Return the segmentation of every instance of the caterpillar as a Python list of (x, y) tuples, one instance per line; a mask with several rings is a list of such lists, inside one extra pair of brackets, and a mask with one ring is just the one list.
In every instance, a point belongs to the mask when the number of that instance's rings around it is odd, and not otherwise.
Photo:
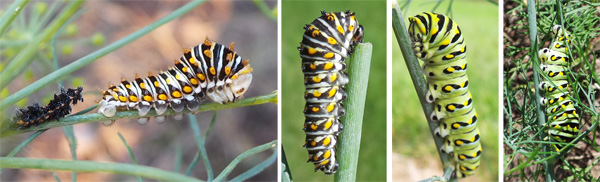
[(72, 111), (71, 105), (77, 104), (78, 101), (83, 102), (83, 98), (81, 94), (83, 87), (79, 87), (75, 89), (70, 88), (65, 91), (62, 87), (60, 95), (54, 94), (54, 98), (45, 106), (40, 107), (37, 102), (32, 105), (25, 108), (18, 109), (15, 117), (16, 123), (22, 129), (37, 125), (47, 121), (58, 120), (68, 115)]
[[(563, 143), (569, 143), (579, 134), (579, 117), (570, 96), (568, 78), (568, 64), (571, 60), (568, 55), (568, 48), (566, 45), (570, 43), (570, 36), (567, 31), (563, 29), (561, 25), (555, 25), (552, 32), (557, 36), (550, 47), (541, 49), (538, 53), (541, 60), (540, 67), (544, 75), (548, 76), (549, 79), (541, 82), (539, 86), (544, 93), (544, 97), (540, 101), (541, 105), (545, 105), (549, 124), (548, 131), (548, 135), (556, 141)], [(564, 145), (556, 145), (552, 144), (553, 148), (558, 151), (564, 147)]]
[(304, 96), (306, 101), (305, 107), (303, 112), (305, 116), (304, 129), (306, 136), (304, 147), (308, 150), (309, 158), (307, 162), (313, 162), (315, 169), (315, 173), (318, 169), (329, 175), (335, 173), (340, 165), (336, 160), (336, 151), (337, 137), (343, 128), (342, 124), (339, 120), (345, 113), (342, 103), (346, 98), (346, 94), (344, 87), (348, 82), (348, 77), (344, 71), (346, 67), (345, 60), (353, 51), (355, 46), (363, 40), (363, 27), (359, 24), (355, 17), (355, 13), (349, 11), (343, 12), (328, 13), (322, 11), (321, 16), (317, 18), (310, 24), (306, 25), (302, 40), (298, 48), (302, 62), (302, 69), (304, 76), (304, 82), (306, 89)]
[(439, 122), (439, 127), (433, 131), (436, 136), (444, 138), (444, 143), (440, 150), (444, 153), (449, 153), (453, 160), (455, 169), (453, 177), (462, 178), (474, 174), (480, 163), (480, 156), (482, 151), (480, 143), (480, 134), (477, 123), (477, 114), (473, 105), (472, 96), (468, 88), (469, 84), (467, 74), (466, 46), (463, 35), (457, 23), (445, 15), (428, 12), (424, 12), (408, 18), (410, 23), (408, 30), (412, 43), (414, 54), (425, 63), (422, 69), (426, 77), (428, 85), (428, 91), (425, 98), (428, 103), (433, 103), (434, 111), (430, 116), (431, 121)]
[[(156, 122), (162, 122), (166, 118), (162, 114), (170, 107), (176, 112), (181, 112), (186, 108), (193, 112), (199, 107), (200, 103), (206, 96), (215, 102), (223, 104), (240, 99), (246, 92), (252, 80), (252, 73), (253, 69), (250, 65), (248, 60), (243, 60), (234, 50), (234, 42), (229, 47), (213, 42), (207, 36), (203, 43), (190, 49), (184, 49), (183, 54), (179, 60), (174, 60), (175, 66), (156, 75), (150, 74), (145, 78), (140, 78), (137, 74), (133, 82), (122, 79), (119, 85), (109, 85), (107, 90), (102, 91), (103, 98), (99, 103), (99, 108), (98, 112), (107, 117), (113, 117), (117, 110), (124, 110), (137, 109), (140, 117), (139, 124), (147, 124), (148, 118), (143, 118), (153, 107), (157, 113)], [(174, 118), (181, 119), (180, 115)]]

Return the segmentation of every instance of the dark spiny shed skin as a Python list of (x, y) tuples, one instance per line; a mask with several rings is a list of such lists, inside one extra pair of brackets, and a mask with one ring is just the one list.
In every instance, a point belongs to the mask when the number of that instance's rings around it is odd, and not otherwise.
[(79, 87), (75, 89), (70, 88), (65, 91), (65, 90), (61, 88), (61, 94), (54, 94), (54, 98), (45, 106), (40, 107), (38, 103), (34, 103), (34, 104), (25, 108), (18, 109), (16, 115), (15, 120), (17, 120), (16, 124), (20, 126), (21, 129), (29, 128), (29, 127), (38, 125), (44, 122), (54, 120), (58, 120), (66, 116), (72, 111), (71, 104), (77, 104), (78, 101), (83, 102), (83, 98), (81, 94), (83, 87)]

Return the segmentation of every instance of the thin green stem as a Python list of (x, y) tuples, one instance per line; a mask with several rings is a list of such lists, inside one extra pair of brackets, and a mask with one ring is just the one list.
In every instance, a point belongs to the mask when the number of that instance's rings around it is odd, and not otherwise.
[(5, 10), (4, 14), (0, 17), (0, 38), (4, 34), (13, 21), (22, 11), (25, 7), (30, 1), (31, 0), (16, 0), (11, 4), (9, 8)]
[[(95, 113), (82, 115), (74, 115), (63, 118), (58, 122), (47, 121), (39, 125), (24, 129), (18, 129), (18, 125), (10, 123), (15, 123), (15, 121), (4, 123), (9, 123), (4, 125), (0, 130), (0, 137), (4, 137), (27, 132), (46, 129), (50, 128), (59, 127), (81, 123), (96, 122), (110, 120), (115, 120), (129, 118), (138, 118), (140, 117), (137, 110), (131, 110), (127, 111), (118, 111), (115, 116), (110, 118), (99, 113)], [(162, 116), (170, 116), (185, 113), (201, 112), (205, 111), (225, 109), (269, 103), (276, 103), (277, 97), (276, 91), (267, 95), (266, 95), (243, 99), (229, 104), (210, 103), (202, 104), (197, 110), (193, 111), (185, 110), (178, 113), (169, 108)], [(153, 117), (157, 116), (155, 110), (151, 110), (145, 117)]]
[(367, 93), (369, 72), (372, 54), (372, 43), (361, 43), (356, 46), (354, 52), (347, 60), (347, 70), (349, 77), (349, 82), (346, 89), (348, 95), (345, 106), (346, 113), (342, 118), (344, 129), (338, 140), (338, 160), (340, 165), (338, 170), (334, 177), (334, 181), (355, 181), (357, 171), (361, 137), (365, 102)]
[(66, 171), (89, 172), (103, 172), (136, 176), (153, 179), (161, 181), (202, 181), (175, 172), (167, 171), (151, 167), (130, 164), (101, 162), (83, 161), (81, 160), (77, 161), (73, 161), (50, 159), (39, 159), (25, 158), (11, 157), (13, 158), (5, 157), (0, 157), (0, 168), (31, 169), (38, 169), (56, 171)]

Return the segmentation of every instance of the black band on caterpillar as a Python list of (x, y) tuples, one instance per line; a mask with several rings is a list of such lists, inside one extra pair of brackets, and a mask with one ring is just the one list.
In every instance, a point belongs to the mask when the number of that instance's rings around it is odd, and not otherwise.
[[(568, 55), (568, 49), (566, 45), (570, 43), (571, 35), (559, 25), (553, 26), (553, 32), (556, 37), (550, 48), (541, 49), (538, 53), (541, 63), (540, 67), (543, 74), (549, 77), (550, 80), (542, 81), (539, 86), (544, 93), (544, 97), (540, 101), (541, 105), (545, 105), (546, 109), (548, 128), (548, 135), (555, 141), (562, 143), (570, 143), (579, 133), (579, 117), (572, 101), (569, 96), (568, 70), (568, 62), (571, 60)], [(566, 145), (553, 145), (554, 149), (558, 151)], [(553, 83), (557, 87), (552, 86)]]
[(477, 114), (473, 105), (471, 94), (468, 89), (469, 84), (467, 74), (466, 47), (462, 33), (457, 24), (447, 16), (429, 12), (425, 12), (410, 18), (409, 32), (413, 45), (414, 54), (425, 62), (423, 70), (428, 82), (427, 102), (434, 104), (434, 111), (430, 117), (433, 121), (440, 121), (440, 126), (435, 131), (435, 135), (444, 138), (444, 143), (440, 151), (450, 154), (455, 164), (455, 174), (457, 178), (462, 178), (473, 174), (479, 166), (481, 153), (480, 134), (477, 124)]
[(305, 119), (304, 128), (306, 138), (304, 147), (308, 149), (309, 157), (308, 162), (314, 163), (315, 168), (315, 172), (320, 169), (326, 174), (332, 174), (336, 172), (338, 168), (338, 164), (336, 160), (336, 150), (337, 136), (343, 127), (339, 119), (345, 112), (342, 103), (346, 97), (344, 87), (348, 82), (348, 78), (344, 71), (346, 67), (345, 60), (354, 50), (354, 46), (361, 42), (363, 38), (363, 29), (356, 19), (354, 13), (349, 11), (343, 12), (328, 13), (321, 11), (322, 15), (309, 24), (304, 27), (305, 31), (303, 35), (303, 39), (299, 48), (304, 76), (306, 89), (305, 94), (306, 104), (304, 110)]
[[(249, 60), (244, 60), (234, 52), (233, 43), (228, 47), (212, 42), (207, 36), (204, 43), (189, 49), (184, 49), (184, 54), (179, 60), (175, 60), (175, 66), (156, 75), (151, 74), (146, 78), (140, 78), (136, 73), (136, 78), (132, 81), (122, 80), (120, 85), (109, 85), (108, 89), (102, 92), (104, 98), (100, 102), (99, 112), (108, 117), (113, 117), (117, 110), (137, 109), (140, 116), (145, 116), (153, 107), (159, 115), (163, 114), (169, 106), (176, 112), (180, 112), (187, 108), (191, 111), (196, 110), (206, 95), (212, 100), (219, 103), (233, 102), (242, 97), (247, 90), (252, 80), (252, 67), (250, 67)], [(147, 118), (140, 118), (140, 125), (148, 122)], [(164, 116), (160, 116), (155, 119), (159, 122), (164, 121)]]
[(79, 87), (76, 89), (69, 88), (67, 91), (61, 88), (61, 94), (54, 94), (54, 98), (45, 106), (40, 107), (37, 102), (30, 106), (17, 110), (15, 120), (17, 120), (16, 124), (20, 126), (20, 128), (27, 128), (33, 126), (38, 125), (44, 122), (54, 120), (58, 120), (66, 116), (72, 111), (71, 104), (77, 104), (78, 101), (83, 102), (83, 98), (81, 94), (83, 87)]

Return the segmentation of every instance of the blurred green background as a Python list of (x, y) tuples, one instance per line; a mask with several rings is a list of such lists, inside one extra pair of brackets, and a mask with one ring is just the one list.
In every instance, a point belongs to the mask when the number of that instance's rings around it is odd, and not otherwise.
[[(487, 1), (470, 1), (456, 1), (452, 4), (450, 17), (457, 22), (464, 33), (465, 39), (468, 49), (467, 55), (468, 65), (469, 88), (474, 98), (474, 106), (478, 112), (483, 152), (481, 160), (481, 166), (474, 176), (465, 179), (469, 181), (498, 181), (498, 99), (498, 76), (499, 72), (498, 43), (498, 6)], [(392, 115), (393, 119), (392, 133), (393, 153), (420, 162), (424, 159), (432, 159), (439, 164), (432, 166), (441, 170), (441, 165), (432, 136), (429, 131), (427, 122), (408, 72), (407, 68), (395, 37), (393, 37), (392, 49), (393, 55), (392, 63), (393, 69)], [(405, 23), (408, 27), (407, 18), (421, 12), (432, 11), (437, 2), (431, 1), (413, 1), (410, 5), (402, 9)], [(447, 15), (448, 1), (444, 1), (434, 12)], [(398, 163), (393, 163), (393, 172), (405, 166), (405, 160)], [(423, 176), (419, 179), (424, 179), (431, 176)], [(400, 6), (405, 2), (400, 1)]]
[(282, 88), (281, 93), (282, 115), (282, 142), (293, 179), (297, 181), (314, 181), (333, 180), (333, 175), (329, 176), (319, 171), (315, 173), (313, 164), (306, 162), (308, 158), (307, 150), (303, 147), (305, 136), (303, 129), (304, 116), (302, 112), (305, 102), (303, 96), (304, 92), (303, 77), (301, 70), (301, 60), (297, 48), (302, 39), (304, 25), (308, 24), (321, 15), (320, 11), (335, 12), (350, 10), (356, 13), (356, 17), (360, 24), (364, 27), (365, 35), (363, 42), (369, 42), (373, 44), (373, 53), (371, 64), (362, 132), (360, 155), (358, 165), (357, 180), (381, 181), (386, 180), (386, 56), (386, 6), (385, 1), (336, 1), (332, 2), (318, 1), (282, 1), (281, 37), (282, 41), (281, 49), (282, 53)]

